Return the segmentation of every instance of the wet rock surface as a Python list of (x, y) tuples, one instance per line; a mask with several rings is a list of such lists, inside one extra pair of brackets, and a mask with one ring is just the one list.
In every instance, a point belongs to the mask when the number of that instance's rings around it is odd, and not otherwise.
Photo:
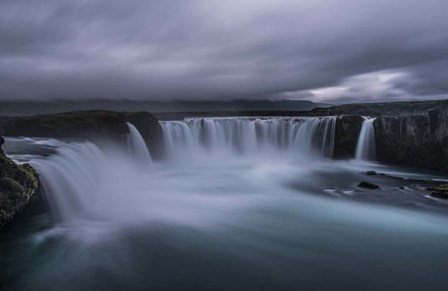
[(448, 201), (448, 184), (443, 184), (445, 185), (434, 186), (436, 187), (430, 187), (426, 189), (431, 192), (431, 196), (434, 197), (442, 199), (447, 199)]
[(127, 122), (133, 123), (145, 140), (151, 153), (156, 159), (163, 157), (163, 131), (157, 119), (151, 114), (147, 112), (141, 112), (129, 113), (108, 111), (92, 110), (88, 111), (71, 112), (56, 114), (31, 116), (25, 117), (0, 117), (0, 134), (4, 136), (19, 137), (17, 136), (36, 137), (69, 138), (77, 138), (88, 139), (93, 141), (106, 139), (118, 142), (124, 142), (124, 137), (128, 132)]
[(339, 116), (337, 125), (334, 158), (348, 158), (353, 157), (362, 122), (361, 116), (377, 117), (374, 124), (376, 143), (376, 152), (377, 160), (384, 163), (428, 169), (448, 173), (448, 116), (448, 100), (432, 100), (428, 101), (375, 103), (365, 104), (348, 104), (315, 109), (309, 112), (310, 115), (334, 115)]
[(359, 115), (351, 115), (349, 116), (341, 116), (337, 118), (336, 123), (335, 145), (334, 150), (334, 158), (339, 159), (350, 158), (354, 158), (355, 153), (357, 144), (363, 121), (363, 117)]
[[(425, 179), (405, 178), (388, 174), (377, 172), (377, 175), (369, 176), (369, 182), (381, 187), (377, 189), (364, 188), (360, 187), (358, 183), (353, 183), (351, 187), (339, 185), (335, 187), (322, 189), (320, 193), (315, 193), (338, 199), (349, 200), (362, 203), (368, 203), (382, 205), (387, 205), (407, 209), (411, 209), (444, 215), (448, 215), (448, 200), (433, 194), (431, 189), (438, 189), (443, 190), (446, 182), (442, 181), (437, 181), (430, 179)], [(437, 192), (443, 196), (445, 192)], [(366, 175), (366, 172), (362, 172), (361, 175)]]
[(0, 228), (15, 217), (31, 200), (35, 198), (38, 192), (38, 173), (28, 164), (18, 165), (6, 156), (1, 148), (1, 146), (4, 142), (3, 138), (0, 137)]
[(430, 110), (426, 115), (414, 115), (395, 117), (381, 117), (376, 119), (374, 123), (377, 153), (377, 159), (381, 162), (422, 168), (440, 171), (448, 173), (448, 107), (441, 107), (436, 109)]
[(358, 184), (358, 187), (363, 188), (370, 189), (374, 190), (379, 189), (381, 188), (377, 185), (371, 182), (365, 181), (363, 181)]

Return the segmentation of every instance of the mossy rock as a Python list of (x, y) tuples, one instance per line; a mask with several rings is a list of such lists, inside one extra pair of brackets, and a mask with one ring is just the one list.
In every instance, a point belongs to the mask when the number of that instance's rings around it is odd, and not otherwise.
[(0, 178), (0, 188), (1, 186), (3, 190), (7, 191), (11, 191), (14, 193), (23, 193), (24, 191), (24, 187), (21, 185), (15, 180), (11, 178), (7, 177), (2, 177), (4, 178)]
[(0, 148), (0, 228), (9, 221), (24, 208), (37, 193), (39, 184), (37, 171), (28, 164), (20, 165), (16, 164), (6, 156)]
[(431, 187), (426, 190), (431, 191), (431, 196), (442, 199), (448, 199), (448, 184), (443, 184), (445, 185), (440, 185), (435, 187)]

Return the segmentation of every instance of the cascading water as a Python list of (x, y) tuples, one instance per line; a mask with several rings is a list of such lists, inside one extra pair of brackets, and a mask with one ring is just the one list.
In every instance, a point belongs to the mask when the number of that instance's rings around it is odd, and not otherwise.
[(128, 141), (131, 152), (133, 153), (138, 160), (142, 161), (142, 163), (148, 163), (151, 161), (151, 157), (149, 151), (145, 142), (143, 138), (137, 128), (132, 124), (128, 122), (127, 121), (127, 125), (129, 130), (129, 139)]
[[(50, 215), (44, 214), (30, 218), (24, 227), (16, 227), (6, 241), (0, 238), (0, 264), (6, 266), (0, 273), (0, 283), (5, 290), (209, 290), (215, 285), (225, 290), (310, 290), (392, 290), (398, 286), (408, 290), (447, 290), (448, 282), (446, 278), (448, 243), (447, 217), (430, 214), (437, 204), (446, 214), (446, 204), (427, 199), (416, 187), (411, 190), (399, 189), (401, 182), (411, 186), (415, 181), (385, 178), (381, 183), (384, 187), (371, 194), (372, 202), (382, 200), (406, 207), (385, 207), (378, 203), (354, 203), (348, 199), (368, 197), (370, 193), (355, 187), (365, 176), (366, 164), (324, 159), (305, 160), (277, 153), (284, 152), (330, 156), (333, 150), (335, 118), (208, 118), (163, 122), (169, 155), (188, 155), (196, 153), (205, 157), (183, 160), (179, 157), (144, 166), (126, 149), (108, 143), (100, 148), (86, 141), (61, 141), (37, 139), (6, 139), (5, 153), (24, 162), (30, 162), (38, 170), (43, 187), (59, 220), (55, 224)], [(410, 207), (428, 206), (423, 213)], [(384, 173), (384, 165), (374, 165)], [(394, 176), (404, 175), (393, 170)], [(220, 155), (222, 150), (230, 154)], [(27, 155), (28, 147), (33, 154)]]
[(361, 160), (370, 161), (375, 160), (375, 150), (376, 152), (375, 143), (375, 135), (374, 128), (373, 123), (374, 125), (375, 118), (365, 118), (364, 122), (363, 122), (358, 141), (356, 152), (356, 159)]
[(60, 143), (56, 153), (46, 158), (36, 159), (31, 161), (32, 166), (38, 170), (42, 187), (51, 206), (51, 208), (57, 220), (62, 221), (67, 221), (79, 217), (79, 213), (85, 209), (95, 195), (98, 174), (102, 171), (101, 167), (104, 163), (104, 155), (98, 147), (88, 141), (81, 143)]
[(162, 122), (168, 152), (172, 155), (209, 152), (221, 152), (226, 151), (250, 154), (266, 150), (274, 150), (307, 155), (311, 153), (317, 153), (322, 156), (333, 157), (335, 135), (336, 117), (330, 117), (314, 118), (308, 117), (302, 118), (191, 118), (180, 121), (168, 121)]

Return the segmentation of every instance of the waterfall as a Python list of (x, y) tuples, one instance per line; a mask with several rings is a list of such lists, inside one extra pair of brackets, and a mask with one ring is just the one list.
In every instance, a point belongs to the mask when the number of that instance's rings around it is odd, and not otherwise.
[(313, 153), (330, 158), (333, 156), (336, 121), (336, 117), (311, 117), (289, 118), (278, 117), (274, 118), (190, 118), (180, 121), (167, 121), (161, 122), (163, 129), (168, 152), (171, 155), (211, 152), (219, 152), (228, 151), (242, 153), (253, 153), (265, 150), (276, 150), (307, 155)]
[[(64, 223), (104, 216), (110, 217), (121, 211), (126, 218), (138, 208), (130, 202), (131, 210), (125, 209), (120, 199), (132, 188), (139, 193), (145, 193), (140, 197), (143, 201), (148, 193), (139, 191), (146, 188), (132, 180), (145, 171), (141, 170), (141, 160), (150, 162), (150, 155), (143, 139), (138, 130), (128, 122), (129, 132), (128, 143), (133, 156), (129, 159), (129, 151), (124, 152), (108, 146), (102, 150), (92, 143), (87, 141), (57, 142), (50, 140), (41, 143), (54, 145), (51, 155), (34, 158), (29, 162), (39, 171), (42, 187), (56, 219)], [(204, 154), (228, 152), (248, 155), (254, 153), (269, 154), (273, 151), (311, 156), (332, 157), (334, 145), (336, 117), (307, 118), (193, 118), (180, 121), (166, 121), (162, 123), (168, 154), (172, 157), (179, 155)], [(148, 209), (144, 206), (139, 212), (146, 213)], [(105, 201), (111, 202), (105, 208)], [(157, 180), (151, 181), (157, 184)]]
[(356, 160), (375, 160), (375, 135), (374, 128), (373, 123), (374, 125), (375, 118), (365, 118), (364, 122), (363, 122), (358, 141), (356, 152)]
[(143, 138), (137, 128), (132, 124), (128, 122), (127, 121), (127, 125), (129, 129), (129, 139), (128, 141), (130, 150), (137, 159), (143, 163), (148, 163), (151, 161), (151, 157), (149, 151), (145, 142)]
[(76, 217), (89, 203), (95, 193), (97, 181), (97, 175), (103, 170), (100, 165), (104, 163), (104, 155), (98, 147), (88, 141), (83, 143), (72, 143), (61, 145), (57, 149), (55, 154), (48, 157), (31, 161), (32, 166), (36, 168), (39, 173), (42, 187), (56, 219), (62, 221), (66, 221)]

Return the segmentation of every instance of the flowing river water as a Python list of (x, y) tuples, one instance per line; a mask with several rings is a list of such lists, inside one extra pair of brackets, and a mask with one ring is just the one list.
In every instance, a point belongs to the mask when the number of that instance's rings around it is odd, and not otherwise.
[[(49, 209), (16, 221), (0, 235), (0, 284), (7, 290), (230, 290), (448, 290), (448, 219), (446, 202), (432, 199), (415, 182), (447, 179), (438, 175), (358, 160), (348, 161), (335, 161), (331, 159), (334, 146), (335, 117), (320, 118), (206, 118), (163, 122), (168, 158), (162, 161), (152, 161), (138, 132), (131, 124), (127, 147), (109, 144), (97, 145), (86, 141), (24, 138), (6, 138), (5, 152), (18, 162), (29, 162), (39, 171), (42, 186)], [(382, 186), (376, 191), (357, 188), (360, 181), (369, 179)], [(363, 173), (369, 169), (387, 174), (368, 177)]]

